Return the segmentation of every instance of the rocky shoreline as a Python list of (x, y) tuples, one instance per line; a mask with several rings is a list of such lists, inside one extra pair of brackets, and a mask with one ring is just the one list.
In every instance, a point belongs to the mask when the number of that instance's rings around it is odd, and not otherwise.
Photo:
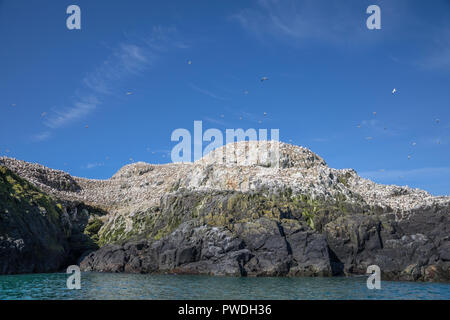
[(247, 147), (255, 141), (229, 145), (194, 163), (156, 165), (137, 163), (125, 166), (109, 180), (92, 180), (70, 176), (64, 172), (9, 158), (0, 158), (0, 274), (55, 271), (69, 264), (78, 263), (83, 271), (225, 275), (238, 276), (332, 276), (365, 274), (367, 267), (374, 264), (380, 267), (383, 279), (396, 280), (450, 282), (450, 197), (434, 197), (424, 191), (405, 187), (380, 185), (359, 177), (352, 169), (340, 170), (329, 168), (323, 159), (304, 148), (280, 143), (280, 163), (275, 167), (260, 160), (240, 166), (238, 162), (215, 163), (227, 148)]

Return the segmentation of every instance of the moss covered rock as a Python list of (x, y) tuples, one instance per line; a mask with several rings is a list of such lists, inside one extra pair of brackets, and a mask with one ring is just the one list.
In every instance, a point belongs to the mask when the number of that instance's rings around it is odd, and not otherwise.
[(67, 238), (70, 234), (70, 230), (62, 218), (63, 209), (53, 199), (25, 180), (17, 176), (5, 167), (0, 166), (0, 274), (55, 271), (63, 265), (69, 253), (69, 248)]

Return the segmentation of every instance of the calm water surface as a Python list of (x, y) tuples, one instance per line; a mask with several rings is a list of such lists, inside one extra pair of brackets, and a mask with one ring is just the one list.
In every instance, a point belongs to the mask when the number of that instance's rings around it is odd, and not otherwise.
[(382, 290), (367, 290), (365, 277), (351, 278), (340, 277), (336, 278), (249, 278), (194, 276), (88, 273), (81, 273), (81, 290), (69, 290), (66, 286), (67, 275), (63, 273), (37, 274), (0, 276), (0, 300), (11, 299), (156, 299), (441, 299), (450, 300), (450, 284), (399, 282), (382, 281)]

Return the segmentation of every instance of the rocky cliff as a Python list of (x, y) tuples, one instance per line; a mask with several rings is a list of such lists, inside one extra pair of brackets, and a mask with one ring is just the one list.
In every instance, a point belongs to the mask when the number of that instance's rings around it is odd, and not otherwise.
[[(351, 169), (340, 170), (329, 168), (324, 160), (307, 149), (282, 143), (241, 142), (217, 149), (198, 162), (160, 165), (137, 163), (125, 166), (109, 180), (92, 180), (74, 177), (63, 172), (8, 158), (0, 158), (0, 163), (47, 194), (61, 205), (62, 214), (67, 216), (71, 226), (65, 227), (84, 241), (69, 241), (68, 248), (72, 260), (81, 257), (82, 270), (151, 273), (155, 272), (252, 276), (323, 276), (365, 274), (368, 265), (376, 264), (380, 267), (383, 279), (434, 281), (450, 281), (450, 197), (434, 197), (424, 191), (406, 187), (379, 185), (360, 177)], [(263, 150), (275, 144), (279, 150), (279, 158), (275, 164), (264, 157), (253, 157), (252, 152)], [(90, 241), (101, 248), (97, 250), (86, 245)], [(17, 268), (16, 272), (28, 272)], [(14, 239), (23, 239), (17, 234)]]

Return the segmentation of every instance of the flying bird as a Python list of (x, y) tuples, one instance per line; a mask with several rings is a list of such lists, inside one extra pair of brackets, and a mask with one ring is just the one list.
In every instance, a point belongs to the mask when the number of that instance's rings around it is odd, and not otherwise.
[(12, 107), (15, 107), (17, 105), (15, 104), (11, 104)]
[(398, 91), (397, 90), (395, 87), (392, 91), (392, 94), (394, 94)]
[(371, 136), (367, 137), (366, 136), (366, 140), (373, 140), (373, 137), (369, 137)]
[(267, 78), (269, 77), (262, 77), (261, 80), (261, 82), (263, 82), (269, 79)]
[(436, 123), (439, 124), (440, 123), (440, 119), (436, 119)]
[(48, 114), (46, 112), (42, 112), (41, 115), (41, 117), (44, 117)]
[(267, 112), (262, 113), (265, 115), (263, 116), (267, 116)]
[(126, 92), (126, 95), (132, 95), (134, 93), (132, 92)]
[(416, 146), (417, 144), (418, 143), (414, 142), (413, 141), (412, 146)]
[(86, 129), (90, 127), (88, 126), (87, 124), (85, 127)]
[(373, 112), (373, 115), (376, 116), (377, 112)]
[(412, 159), (411, 158), (411, 155), (408, 155), (408, 160)]
[(193, 63), (191, 62), (193, 61), (189, 60), (186, 62), (190, 65)]
[(247, 95), (249, 92), (248, 90), (245, 90), (244, 93), (245, 94)]
[(359, 124), (358, 123), (357, 128), (361, 128), (361, 125)]

